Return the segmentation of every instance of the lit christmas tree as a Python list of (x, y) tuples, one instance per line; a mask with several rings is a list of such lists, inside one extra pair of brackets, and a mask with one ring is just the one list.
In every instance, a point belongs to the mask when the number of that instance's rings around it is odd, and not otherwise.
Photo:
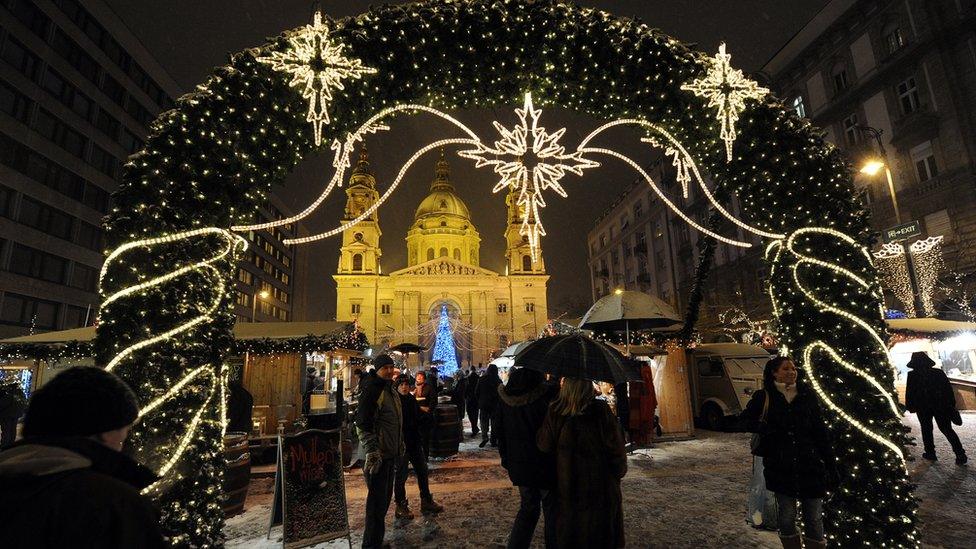
[(433, 352), (432, 361), (443, 361), (438, 367), (438, 371), (440, 375), (447, 376), (454, 375), (458, 369), (453, 332), (450, 323), (446, 305), (442, 305), (436, 335), (435, 346)]

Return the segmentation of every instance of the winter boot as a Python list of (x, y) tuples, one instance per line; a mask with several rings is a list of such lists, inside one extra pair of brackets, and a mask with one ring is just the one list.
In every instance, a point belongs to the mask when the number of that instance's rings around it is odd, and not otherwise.
[(937, 461), (938, 459), (936, 455), (933, 450), (932, 452), (927, 451), (922, 454), (922, 458), (926, 460), (933, 461)]
[(801, 539), (800, 535), (796, 535), (788, 536), (780, 536), (780, 540), (784, 549), (802, 549)]
[(956, 456), (955, 463), (958, 465), (965, 465), (968, 461), (966, 454), (960, 454)]
[(826, 549), (826, 540), (815, 540), (804, 536), (802, 539), (803, 543), (803, 547), (806, 549)]
[(488, 439), (483, 439), (481, 443), (479, 444), (479, 448), (483, 448), (488, 445), (489, 441)]
[(410, 511), (409, 507), (408, 502), (405, 501), (401, 502), (396, 502), (395, 515), (395, 519), (410, 520), (414, 519), (414, 514)]
[(426, 498), (422, 498), (421, 507), (421, 511), (423, 515), (429, 515), (441, 513), (444, 509), (444, 507), (433, 500), (432, 496)]

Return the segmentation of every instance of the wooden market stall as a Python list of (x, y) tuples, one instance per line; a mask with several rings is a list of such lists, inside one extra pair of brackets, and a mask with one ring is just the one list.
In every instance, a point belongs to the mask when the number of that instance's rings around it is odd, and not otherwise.
[(976, 410), (976, 322), (952, 321), (929, 318), (907, 318), (886, 320), (891, 337), (889, 344), (889, 357), (897, 372), (895, 383), (899, 396), (903, 401), (907, 371), (906, 365), (913, 352), (920, 351), (926, 352), (947, 374), (955, 394), (957, 408), (961, 410)]

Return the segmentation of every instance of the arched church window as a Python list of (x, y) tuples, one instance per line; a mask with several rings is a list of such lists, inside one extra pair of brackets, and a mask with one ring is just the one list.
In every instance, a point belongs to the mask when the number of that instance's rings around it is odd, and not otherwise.
[(461, 259), (461, 253), (460, 249), (456, 248), (455, 248), (453, 252), (454, 259), (460, 261)]
[(363, 268), (363, 258), (362, 254), (354, 254), (352, 260), (352, 271), (361, 271)]
[(449, 253), (447, 248), (446, 247), (442, 247), (439, 251), (439, 257), (448, 257)]
[(524, 255), (522, 258), (522, 271), (532, 271), (532, 261), (530, 255)]
[(433, 248), (428, 248), (427, 253), (427, 260), (433, 260), (435, 257), (435, 253)]
[(442, 227), (446, 227), (447, 225), (446, 221), (445, 220), (441, 220), (440, 225)]

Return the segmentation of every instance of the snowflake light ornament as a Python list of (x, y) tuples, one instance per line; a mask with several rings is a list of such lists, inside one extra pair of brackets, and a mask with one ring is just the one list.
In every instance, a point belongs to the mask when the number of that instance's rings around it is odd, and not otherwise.
[(257, 61), (270, 65), (274, 70), (283, 72), (291, 76), (289, 86), (302, 88), (302, 95), (309, 103), (306, 119), (313, 125), (315, 146), (321, 146), (323, 127), (330, 123), (328, 108), (332, 100), (332, 91), (345, 89), (343, 80), (360, 78), (365, 74), (375, 74), (377, 70), (362, 64), (361, 60), (343, 56), (344, 45), (335, 41), (330, 37), (328, 25), (324, 22), (320, 11), (315, 11), (312, 23), (295, 32), (288, 40), (288, 48), (284, 51), (272, 52), (270, 56), (258, 57)]
[(582, 150), (567, 154), (564, 146), (557, 143), (565, 132), (565, 127), (551, 134), (538, 124), (543, 110), (534, 108), (531, 93), (526, 92), (523, 107), (515, 110), (520, 122), (511, 130), (496, 121), (492, 122), (501, 137), (491, 148), (478, 141), (475, 149), (460, 151), (458, 155), (476, 161), (476, 167), (492, 166), (495, 173), (502, 176), (492, 190), (495, 194), (504, 189), (511, 189), (518, 192), (517, 204), (522, 215), (522, 222), (519, 233), (527, 238), (534, 261), (537, 257), (540, 237), (546, 234), (540, 218), (540, 208), (547, 206), (542, 191), (551, 190), (564, 198), (568, 196), (560, 181), (568, 172), (582, 176), (582, 169), (596, 167), (600, 163), (584, 158)]
[(717, 108), (716, 116), (721, 124), (720, 137), (725, 143), (727, 162), (732, 161), (732, 146), (737, 136), (737, 132), (735, 127), (747, 99), (759, 100), (769, 93), (769, 89), (761, 87), (755, 82), (745, 77), (741, 70), (735, 69), (730, 65), (731, 55), (726, 53), (726, 44), (722, 43), (706, 75), (688, 84), (683, 84), (680, 88), (708, 100), (708, 106)]

